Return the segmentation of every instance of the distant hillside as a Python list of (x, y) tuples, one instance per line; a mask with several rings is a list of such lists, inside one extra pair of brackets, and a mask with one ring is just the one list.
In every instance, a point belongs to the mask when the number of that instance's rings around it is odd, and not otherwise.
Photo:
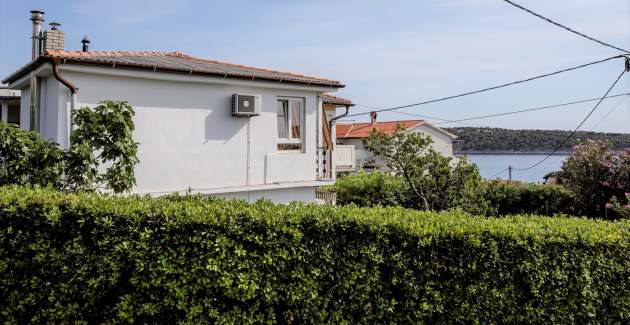
[[(457, 128), (446, 128), (446, 130), (458, 136), (458, 140), (454, 148), (456, 153), (474, 153), (478, 152), (489, 153), (540, 153), (552, 151), (558, 145), (570, 134), (570, 131), (554, 130), (518, 130), (495, 128), (459, 127)], [(577, 142), (588, 139), (609, 141), (612, 145), (614, 149), (619, 150), (626, 148), (630, 148), (630, 134), (616, 133), (579, 132), (561, 148), (560, 152), (568, 152)]]

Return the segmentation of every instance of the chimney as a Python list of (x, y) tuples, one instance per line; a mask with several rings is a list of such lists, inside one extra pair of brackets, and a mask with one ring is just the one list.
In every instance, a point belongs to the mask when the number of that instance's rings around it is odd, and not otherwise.
[(31, 15), (32, 27), (32, 60), (34, 60), (41, 54), (42, 46), (42, 32), (41, 34), (42, 27), (42, 23), (44, 20), (44, 12), (37, 10), (30, 11)]
[(65, 50), (65, 36), (64, 32), (58, 29), (61, 24), (56, 22), (51, 22), (49, 25), (52, 27), (44, 32), (44, 51), (53, 50)]
[(376, 123), (377, 113), (376, 111), (372, 111), (371, 113), (370, 111), (371, 125), (374, 125)]
[(87, 36), (88, 35), (84, 35), (84, 36), (81, 42), (82, 44), (82, 52), (88, 52), (89, 50), (89, 43), (91, 43)]

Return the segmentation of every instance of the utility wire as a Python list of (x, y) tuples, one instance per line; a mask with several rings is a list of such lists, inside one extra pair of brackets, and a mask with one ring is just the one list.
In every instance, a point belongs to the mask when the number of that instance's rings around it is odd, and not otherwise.
[(588, 119), (599, 106), (606, 97), (619, 81), (623, 75), (627, 71), (624, 69), (619, 75), (613, 83), (586, 116), (570, 134), (559, 144), (555, 147), (553, 151), (548, 154), (542, 159), (532, 165), (525, 168), (514, 168), (514, 170), (523, 171), (531, 169), (539, 165), (545, 161), (563, 147), (565, 143), (575, 135), (580, 128)]
[(577, 35), (595, 42), (601, 45), (621, 51), (625, 53), (630, 53), (630, 51), (613, 45), (599, 40), (575, 30), (562, 24), (556, 22), (535, 12), (509, 0), (503, 0), (513, 6), (518, 8), (541, 19)]
[(435, 123), (433, 124), (455, 123), (456, 123), (469, 126), (480, 127), (488, 127), (485, 125), (473, 123), (468, 123), (456, 121), (454, 121), (447, 119), (431, 116), (412, 113), (396, 111), (392, 111), (394, 113), (411, 116), (416, 117), (420, 117), (426, 119), (431, 119), (439, 121), (443, 121), (441, 122)]
[(490, 179), (495, 177), (507, 171), (508, 171), (509, 167), (507, 168), (506, 168), (497, 173), (494, 174), (486, 178), (486, 179)]
[[(583, 103), (600, 100), (599, 96), (598, 98), (594, 98), (576, 101), (568, 102), (564, 103), (538, 107), (507, 112), (487, 115), (478, 116), (460, 119), (454, 120), (446, 120), (435, 124), (439, 125), (451, 123), (458, 123), (468, 121), (488, 118), (522, 113), (553, 108), (556, 108)], [(630, 93), (624, 93), (604, 97), (606, 99), (613, 98), (623, 96), (630, 96)]]
[(591, 127), (591, 131), (594, 131), (597, 127), (602, 122), (612, 113), (622, 104), (628, 99), (626, 98), (624, 98), (611, 109), (596, 123)]
[[(461, 123), (467, 121), (482, 119), (488, 118), (522, 113), (553, 108), (557, 108), (571, 105), (600, 100), (599, 96), (598, 98), (594, 98), (551, 105), (545, 106), (519, 110), (487, 115), (476, 116), (460, 119), (453, 120), (447, 119), (431, 116), (405, 112), (393, 111), (396, 113), (412, 116), (438, 120), (443, 121), (434, 124), (439, 125), (453, 123)], [(605, 99), (614, 98), (622, 96), (630, 96), (630, 93), (622, 93), (604, 97)]]
[[(610, 60), (625, 57), (622, 55), (615, 56), (595, 61), (572, 67), (524, 79), (490, 87), (449, 96), (430, 100), (411, 104), (376, 110), (373, 112), (382, 112), (398, 110), (411, 107), (424, 105), (443, 101), (457, 98), (480, 93), (505, 87), (527, 82), (542, 78), (556, 75), (562, 73), (587, 67), (593, 65), (609, 61)], [(351, 117), (369, 114), (372, 112), (364, 112), (362, 113), (356, 113), (347, 115), (347, 117)]]

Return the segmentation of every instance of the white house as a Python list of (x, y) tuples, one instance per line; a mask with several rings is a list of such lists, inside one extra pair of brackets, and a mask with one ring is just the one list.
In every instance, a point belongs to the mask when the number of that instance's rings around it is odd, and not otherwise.
[(345, 85), (335, 80), (214, 61), (174, 52), (89, 51), (85, 38), (83, 51), (64, 51), (64, 35), (56, 25), (45, 31), (41, 31), (42, 12), (33, 11), (34, 33), (32, 61), (3, 80), (10, 88), (22, 90), (20, 106), (20, 124), (22, 128), (36, 130), (44, 137), (67, 147), (71, 130), (70, 109), (86, 106), (92, 107), (102, 100), (124, 100), (134, 107), (136, 113), (134, 139), (139, 145), (138, 157), (140, 161), (135, 170), (137, 182), (133, 192), (141, 194), (160, 195), (177, 192), (240, 198), (251, 200), (266, 198), (279, 203), (297, 200), (314, 201), (316, 188), (334, 182), (335, 175), (332, 148), (326, 146), (325, 138), (331, 139), (332, 128), (323, 108), (324, 93), (335, 91)]
[(336, 124), (336, 133), (337, 143), (341, 145), (353, 146), (357, 166), (361, 166), (377, 168), (383, 167), (381, 161), (374, 158), (372, 154), (363, 148), (362, 140), (370, 135), (373, 130), (390, 135), (394, 133), (399, 126), (403, 128), (408, 132), (417, 132), (431, 137), (433, 141), (431, 148), (447, 157), (453, 157), (453, 142), (456, 136), (438, 127), (423, 120), (406, 120), (398, 121), (376, 122), (373, 118), (373, 121), (368, 123)]

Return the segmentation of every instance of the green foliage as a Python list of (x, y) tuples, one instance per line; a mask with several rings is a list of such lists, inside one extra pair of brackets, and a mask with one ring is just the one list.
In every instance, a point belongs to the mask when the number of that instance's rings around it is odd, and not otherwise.
[(610, 212), (612, 219), (630, 219), (630, 193), (625, 193), (626, 204), (621, 203), (616, 197), (610, 200), (612, 201), (606, 206), (610, 208)]
[(44, 186), (53, 186), (57, 187), (61, 186), (61, 178), (63, 174), (64, 154), (62, 150), (53, 142), (42, 140), (37, 133), (25, 131), (14, 125), (0, 122), (0, 185), (13, 184), (23, 185), (30, 184)]
[(484, 194), (485, 199), (492, 208), (489, 213), (490, 215), (499, 216), (518, 214), (534, 214), (552, 216), (558, 214), (574, 215), (577, 213), (575, 208), (576, 202), (573, 194), (564, 187), (559, 185), (524, 183), (513, 183), (497, 181), (487, 181), (484, 185), (485, 189)]
[(453, 208), (461, 208), (474, 213), (482, 213), (485, 208), (481, 203), (481, 187), (482, 179), (476, 166), (470, 163), (464, 158), (460, 158), (455, 162), (449, 157), (443, 156), (430, 147), (432, 141), (430, 137), (420, 133), (408, 132), (399, 125), (396, 132), (390, 136), (373, 130), (369, 138), (363, 140), (364, 147), (384, 162), (388, 170), (401, 177), (407, 186), (407, 193), (412, 199), (407, 200), (414, 209), (440, 211)]
[(376, 172), (367, 174), (362, 171), (357, 174), (338, 177), (334, 185), (329, 186), (324, 189), (337, 193), (337, 204), (343, 205), (350, 204), (354, 204), (361, 207), (382, 206), (395, 206), (397, 205), (408, 206), (409, 198), (406, 185), (403, 179), (399, 177), (387, 174)]
[(197, 197), (172, 197), (157, 199), (130, 197), (120, 198), (83, 194), (64, 194), (48, 190), (0, 187), (0, 318), (7, 323), (375, 323), (526, 323), (605, 324), (630, 322), (630, 222), (611, 222), (576, 218), (521, 216), (502, 218), (471, 217), (460, 212), (437, 213), (390, 208), (337, 207), (293, 204), (279, 207), (263, 201), (251, 205), (238, 201), (203, 200)]
[(134, 109), (125, 102), (104, 101), (93, 109), (83, 107), (73, 113), (74, 130), (71, 137), (72, 147), (66, 151), (60, 149), (56, 143), (42, 139), (37, 133), (25, 131), (5, 123), (0, 123), (0, 185), (8, 184), (50, 186), (67, 191), (92, 191), (99, 187), (108, 188), (118, 193), (130, 190), (135, 183), (134, 166), (138, 163), (137, 154), (138, 143), (133, 142), (132, 134), (134, 129), (133, 119)]
[(575, 194), (577, 207), (587, 215), (597, 217), (616, 218), (620, 215), (606, 213), (607, 204), (615, 202), (620, 206), (626, 205), (630, 203), (625, 193), (630, 193), (630, 151), (614, 152), (606, 142), (587, 141), (578, 145), (564, 163), (558, 176), (561, 183)]
[[(456, 141), (454, 150), (461, 153), (484, 152), (549, 152), (566, 139), (571, 131), (555, 130), (518, 130), (495, 128), (463, 127), (447, 128), (446, 130), (456, 135), (460, 141)], [(577, 134), (564, 144), (560, 151), (568, 152), (577, 144), (587, 139), (610, 142), (612, 148), (616, 150), (621, 150), (625, 148), (630, 148), (630, 134), (616, 133), (603, 133), (579, 131)]]
[[(68, 169), (69, 173), (76, 176), (70, 183), (73, 190), (93, 190), (97, 187), (104, 185), (117, 193), (130, 190), (135, 183), (134, 166), (138, 163), (137, 154), (138, 143), (133, 141), (133, 135), (134, 125), (133, 121), (134, 109), (125, 101), (104, 101), (94, 108), (84, 107), (73, 112), (73, 122), (76, 127), (72, 134), (71, 139), (72, 146), (68, 153), (69, 160)], [(102, 166), (107, 166), (104, 173), (98, 173)]]

